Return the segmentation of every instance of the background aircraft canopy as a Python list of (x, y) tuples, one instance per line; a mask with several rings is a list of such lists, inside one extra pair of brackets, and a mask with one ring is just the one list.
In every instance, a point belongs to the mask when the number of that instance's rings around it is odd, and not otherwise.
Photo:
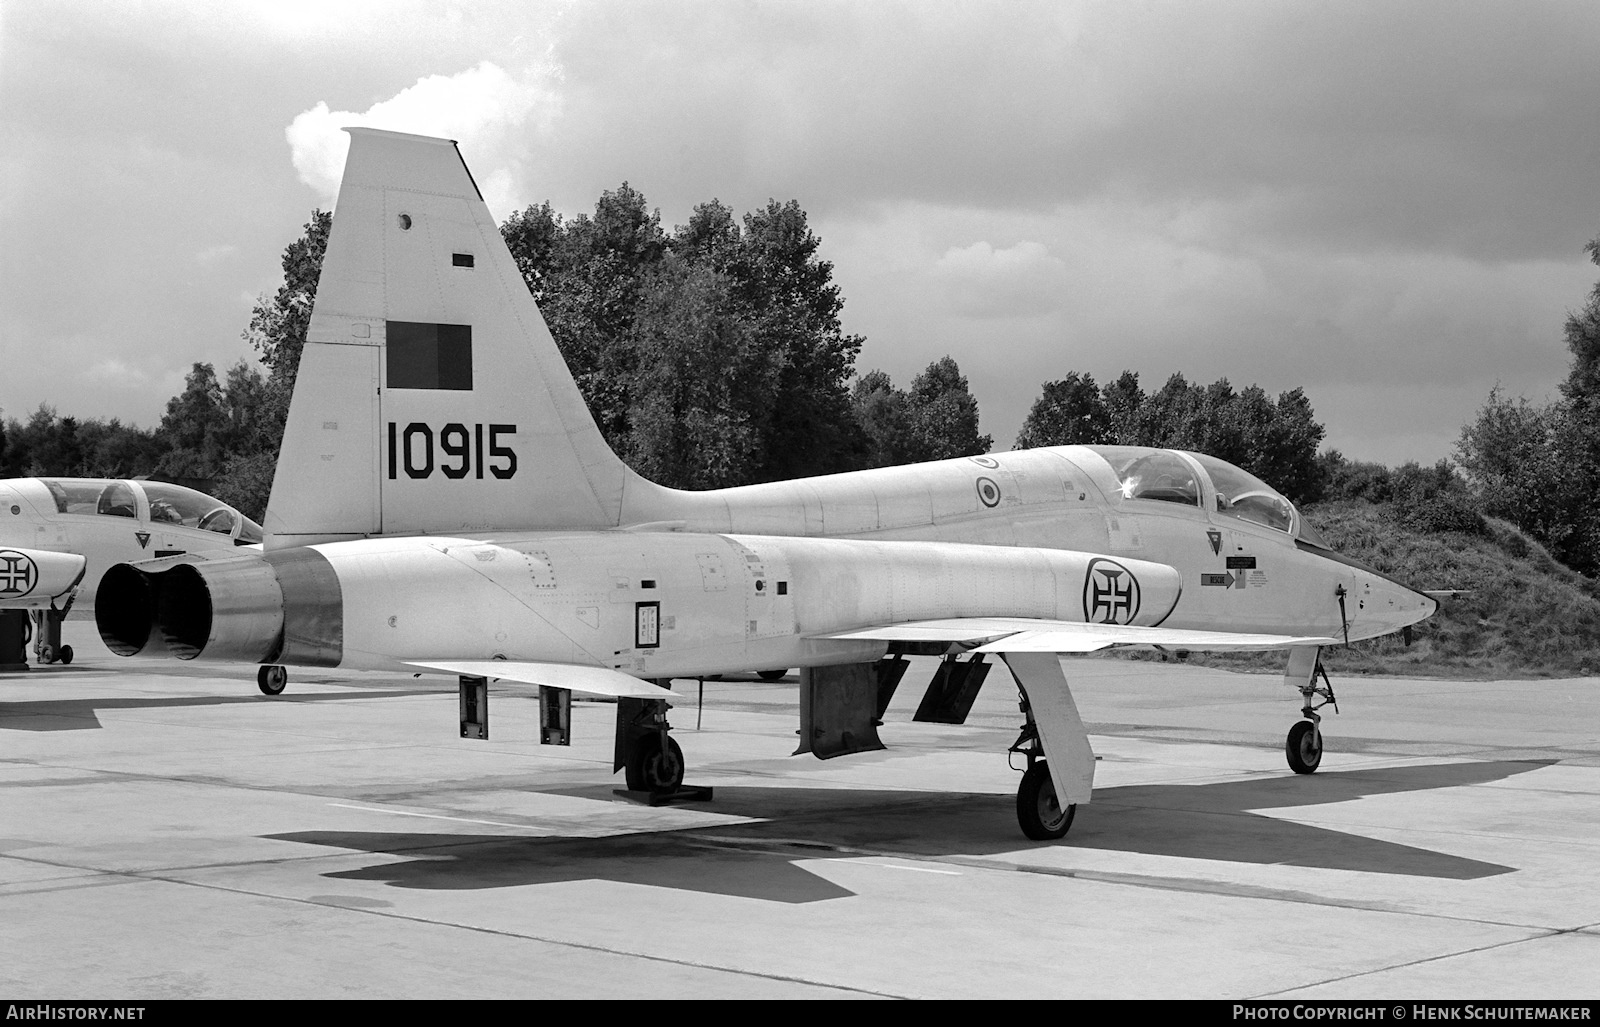
[(234, 538), (237, 544), (253, 544), (262, 542), (262, 528), (229, 505), (196, 490), (165, 482), (82, 479), (39, 479), (49, 491), (59, 514), (82, 514), (138, 518), (139, 512), (135, 489), (141, 489), (148, 501), (149, 521), (155, 524), (170, 524), (210, 531)]

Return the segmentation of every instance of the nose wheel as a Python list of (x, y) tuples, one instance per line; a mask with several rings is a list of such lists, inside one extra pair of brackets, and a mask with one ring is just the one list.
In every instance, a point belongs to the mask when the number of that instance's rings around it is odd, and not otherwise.
[(263, 694), (273, 696), (281, 694), (284, 690), (288, 680), (286, 667), (275, 665), (267, 665), (259, 667), (257, 676), (258, 687)]
[(1316, 771), (1322, 758), (1323, 744), (1319, 727), (1314, 721), (1302, 720), (1293, 725), (1287, 735), (1285, 748), (1288, 765), (1296, 774), (1310, 774)]

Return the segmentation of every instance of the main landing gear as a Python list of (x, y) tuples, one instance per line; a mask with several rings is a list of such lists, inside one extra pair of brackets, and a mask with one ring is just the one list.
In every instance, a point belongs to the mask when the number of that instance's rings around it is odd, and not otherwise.
[(1019, 690), (1019, 707), (1025, 718), (1020, 735), (1007, 752), (1022, 754), (1026, 760), (1026, 767), (1016, 795), (1016, 809), (1019, 825), (1029, 839), (1040, 841), (1061, 839), (1068, 832), (1075, 816), (1076, 804), (1061, 805), (1043, 750), (1035, 720), (1026, 693)]
[(654, 805), (687, 800), (708, 800), (713, 797), (710, 787), (684, 787), (685, 760), (680, 746), (669, 734), (671, 727), (667, 720), (668, 702), (663, 700), (622, 697), (617, 700), (617, 724), (613, 770), (624, 770), (626, 790), (618, 793)]
[(1330, 704), (1338, 712), (1337, 702), (1329, 679), (1314, 649), (1311, 656), (1311, 669), (1302, 677), (1296, 665), (1308, 662), (1302, 653), (1292, 653), (1287, 676), (1301, 694), (1303, 701), (1301, 712), (1303, 719), (1292, 726), (1286, 737), (1285, 752), (1289, 767), (1297, 774), (1312, 774), (1320, 767), (1324, 746), (1320, 728), (1321, 716), (1317, 711)]
[(75, 595), (69, 597), (64, 607), (58, 610), (53, 605), (46, 609), (36, 610), (31, 613), (34, 640), (33, 645), (36, 661), (42, 665), (58, 663), (71, 665), (74, 654), (72, 646), (61, 642), (62, 624), (75, 599)]

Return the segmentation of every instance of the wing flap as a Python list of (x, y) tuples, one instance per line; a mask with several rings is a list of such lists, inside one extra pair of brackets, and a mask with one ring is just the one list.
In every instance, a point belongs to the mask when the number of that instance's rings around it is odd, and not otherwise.
[(1135, 647), (1213, 651), (1248, 651), (1281, 649), (1297, 646), (1338, 644), (1337, 638), (1256, 633), (1213, 631), (1015, 618), (954, 618), (874, 626), (811, 637), (852, 640), (981, 643), (975, 647), (978, 652), (1030, 652), (1085, 653), (1116, 647)]
[(494, 678), (567, 689), (577, 693), (610, 697), (628, 697), (658, 699), (669, 699), (676, 696), (669, 690), (617, 671), (605, 668), (569, 664), (492, 660), (468, 660), (464, 661), (406, 661), (408, 665), (424, 670), (463, 676)]

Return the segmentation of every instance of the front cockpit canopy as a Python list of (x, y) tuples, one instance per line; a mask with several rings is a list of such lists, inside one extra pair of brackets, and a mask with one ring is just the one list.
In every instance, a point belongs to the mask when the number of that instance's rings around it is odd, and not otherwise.
[(1330, 548), (1286, 497), (1252, 474), (1224, 460), (1201, 453), (1127, 446), (1090, 446), (1091, 450), (1109, 463), (1117, 481), (1115, 498), (1120, 501), (1151, 500), (1201, 508), (1209, 502), (1211, 510), (1220, 516), (1234, 518), (1284, 532), (1318, 547)]

